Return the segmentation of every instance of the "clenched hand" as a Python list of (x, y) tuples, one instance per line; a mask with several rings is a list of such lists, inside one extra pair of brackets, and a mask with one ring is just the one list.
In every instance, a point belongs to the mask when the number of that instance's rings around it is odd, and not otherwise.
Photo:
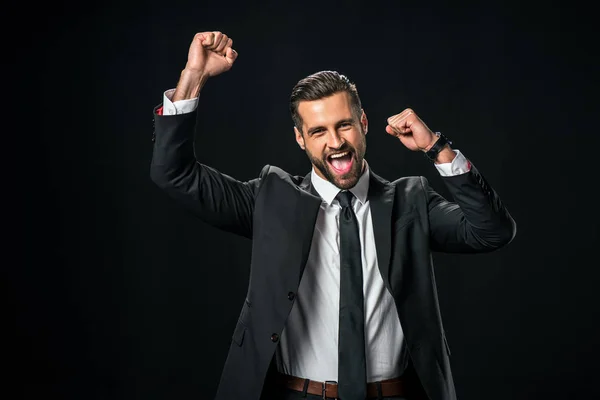
[(239, 54), (232, 48), (233, 40), (221, 32), (217, 31), (211, 31), (209, 32), (202, 32), (195, 34), (188, 51), (188, 59), (185, 68), (182, 72), (173, 97), (171, 101), (176, 101), (184, 99), (189, 99), (198, 96), (200, 90), (207, 80), (229, 70), (233, 65)]

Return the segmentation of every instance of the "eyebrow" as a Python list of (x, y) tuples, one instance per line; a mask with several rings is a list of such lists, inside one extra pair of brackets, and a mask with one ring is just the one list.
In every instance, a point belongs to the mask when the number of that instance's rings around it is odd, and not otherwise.
[[(346, 118), (348, 119), (343, 119), (337, 122), (336, 124), (336, 128), (342, 125), (343, 124), (350, 123), (350, 124), (354, 123), (354, 119), (352, 118)], [(315, 126), (317, 127), (313, 127), (307, 130), (307, 134), (310, 135), (317, 131), (326, 128), (323, 126)]]

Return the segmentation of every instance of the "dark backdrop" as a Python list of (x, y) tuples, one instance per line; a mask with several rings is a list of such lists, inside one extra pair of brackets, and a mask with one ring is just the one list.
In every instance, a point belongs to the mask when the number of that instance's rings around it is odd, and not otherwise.
[(197, 31), (220, 30), (231, 36), (240, 55), (231, 71), (210, 81), (202, 93), (197, 152), (202, 161), (243, 181), (255, 177), (265, 163), (277, 165), (294, 174), (305, 175), (311, 165), (295, 143), (288, 108), (289, 92), (298, 79), (318, 70), (335, 68), (356, 82), (370, 123), (367, 158), (374, 171), (391, 180), (407, 175), (424, 174), (441, 193), (447, 194), (434, 167), (384, 132), (387, 117), (411, 106), (432, 129), (442, 131), (477, 165), (504, 200), (519, 226), (512, 245), (493, 254), (470, 256), (435, 255), (435, 269), (457, 391), (461, 400), (590, 398), (600, 393), (594, 381), (598, 372), (598, 264), (597, 173), (598, 169), (597, 94), (598, 59), (592, 12), (573, 3), (476, 2), (277, 2), (249, 3), (182, 1), (110, 1), (101, 3), (48, 3), (27, 9), (20, 27), (5, 36), (6, 43), (23, 39), (10, 62), (24, 61), (25, 82), (6, 77), (17, 89), (5, 94), (10, 108), (5, 108), (6, 136), (23, 140), (19, 147), (4, 147), (6, 157), (17, 156), (6, 175), (17, 176), (16, 185), (6, 185), (5, 197), (23, 197), (17, 208), (4, 209), (9, 219), (16, 218), (25, 249), (4, 263), (7, 344), (8, 388), (17, 388), (9, 398), (114, 399), (210, 399), (214, 394), (247, 284), (251, 242), (216, 230), (185, 213), (149, 180), (153, 107), (161, 101), (164, 90), (174, 87), (185, 63), (190, 40)]

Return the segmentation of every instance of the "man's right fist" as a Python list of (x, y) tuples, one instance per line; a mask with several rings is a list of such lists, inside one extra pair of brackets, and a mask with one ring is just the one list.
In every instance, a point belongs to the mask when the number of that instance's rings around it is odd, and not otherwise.
[(206, 77), (214, 77), (230, 69), (239, 54), (232, 48), (233, 40), (226, 35), (218, 31), (211, 32), (202, 32), (195, 35), (189, 49), (186, 69)]

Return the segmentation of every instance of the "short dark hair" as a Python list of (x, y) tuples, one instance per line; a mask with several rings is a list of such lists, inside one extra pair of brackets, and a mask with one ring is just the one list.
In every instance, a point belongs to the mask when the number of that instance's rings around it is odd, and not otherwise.
[(294, 87), (291, 94), (290, 103), (290, 110), (293, 122), (302, 134), (303, 121), (298, 111), (298, 106), (301, 101), (312, 101), (324, 98), (340, 92), (346, 92), (350, 95), (352, 111), (360, 119), (362, 107), (356, 86), (344, 75), (336, 71), (326, 70), (314, 73), (300, 80)]

